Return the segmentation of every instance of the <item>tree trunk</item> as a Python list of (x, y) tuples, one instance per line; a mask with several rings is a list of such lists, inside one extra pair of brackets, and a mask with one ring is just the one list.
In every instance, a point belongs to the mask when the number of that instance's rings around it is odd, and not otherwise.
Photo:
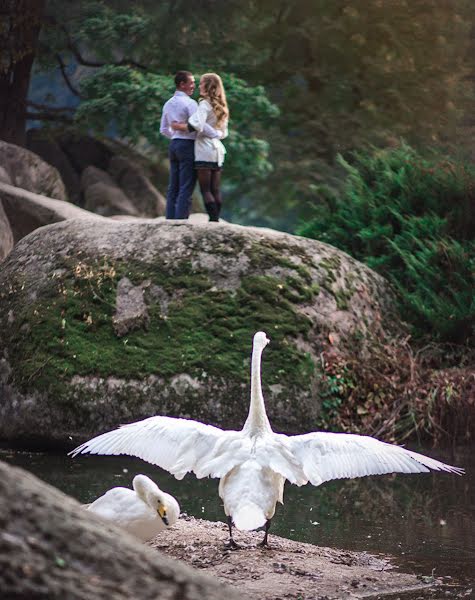
[(35, 57), (45, 4), (45, 0), (0, 0), (0, 13), (1, 23), (0, 44), (1, 53), (0, 62), (0, 139), (17, 145), (24, 146), (26, 141), (26, 104), (32, 68)]

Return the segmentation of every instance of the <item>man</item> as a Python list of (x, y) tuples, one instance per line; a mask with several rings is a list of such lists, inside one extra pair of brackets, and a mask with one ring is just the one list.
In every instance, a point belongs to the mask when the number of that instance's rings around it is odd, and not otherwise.
[[(195, 88), (195, 78), (189, 71), (178, 71), (174, 78), (176, 89), (174, 95), (164, 104), (159, 132), (171, 140), (169, 148), (170, 169), (166, 208), (166, 219), (188, 219), (191, 203), (191, 197), (196, 181), (196, 173), (194, 167), (194, 141), (197, 134), (193, 131), (176, 131), (171, 128), (172, 122), (187, 122), (189, 118), (197, 109), (197, 102), (191, 98)], [(203, 133), (209, 137), (219, 137), (218, 132), (207, 124)]]

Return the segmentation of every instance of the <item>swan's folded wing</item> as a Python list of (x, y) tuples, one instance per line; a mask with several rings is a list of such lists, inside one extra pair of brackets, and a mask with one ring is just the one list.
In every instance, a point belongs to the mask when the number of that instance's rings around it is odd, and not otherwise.
[(333, 479), (350, 478), (397, 472), (404, 473), (414, 473), (427, 472), (431, 470), (463, 474), (463, 470), (401, 447), (382, 442), (370, 437), (351, 434), (345, 434), (321, 432), (316, 432), (303, 435), (288, 437), (288, 446), (301, 465), (306, 477), (314, 486)]
[(100, 435), (80, 445), (70, 453), (73, 457), (79, 454), (131, 455), (135, 456), (160, 467), (168, 471), (180, 480), (188, 472), (193, 471), (200, 477), (215, 476), (212, 467), (208, 465), (222, 449), (227, 440), (232, 441), (239, 433), (232, 431), (224, 431), (215, 427), (190, 420), (160, 416), (156, 416), (137, 422), (122, 426), (118, 429)]

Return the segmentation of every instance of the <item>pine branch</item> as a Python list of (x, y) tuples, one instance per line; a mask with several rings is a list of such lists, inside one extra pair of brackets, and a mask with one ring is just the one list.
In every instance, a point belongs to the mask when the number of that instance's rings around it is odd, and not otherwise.
[(50, 112), (39, 112), (35, 113), (26, 111), (25, 115), (28, 120), (50, 121), (59, 122), (69, 123), (73, 123), (73, 119), (65, 115), (49, 113)]
[(72, 123), (74, 119), (71, 115), (64, 114), (67, 112), (72, 113), (76, 110), (70, 107), (53, 107), (37, 103), (28, 100), (25, 105), (36, 110), (37, 112), (26, 111), (25, 115), (27, 119), (31, 120), (50, 121), (54, 121), (68, 123)]
[(98, 68), (108, 65), (115, 66), (129, 66), (134, 67), (138, 69), (148, 71), (148, 67), (133, 60), (125, 58), (119, 61), (111, 62), (101, 62), (89, 60), (84, 58), (81, 53), (77, 47), (68, 36), (68, 41), (67, 46), (75, 58), (77, 62), (83, 66), (86, 66)]
[(67, 74), (66, 70), (66, 66), (60, 54), (58, 52), (56, 55), (57, 62), (58, 61), (63, 78), (69, 90), (76, 96), (80, 98), (82, 97), (82, 96), (78, 90), (73, 85)]
[(25, 105), (38, 110), (44, 110), (52, 114), (57, 113), (55, 114), (60, 114), (66, 112), (74, 112), (76, 108), (70, 107), (53, 107), (31, 101), (27, 101)]
[(147, 71), (151, 70), (145, 65), (137, 62), (131, 59), (126, 58), (113, 62), (106, 62), (90, 60), (85, 58), (84, 57), (78, 47), (73, 40), (69, 31), (66, 26), (58, 22), (56, 18), (48, 15), (47, 20), (50, 24), (59, 28), (64, 34), (66, 38), (66, 47), (72, 54), (79, 65), (97, 68), (109, 65), (114, 66), (130, 66), (142, 70)]

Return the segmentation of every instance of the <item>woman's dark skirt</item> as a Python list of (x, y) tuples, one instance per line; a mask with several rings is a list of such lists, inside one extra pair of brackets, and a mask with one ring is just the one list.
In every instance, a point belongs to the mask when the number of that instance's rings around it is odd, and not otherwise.
[(194, 168), (197, 169), (222, 170), (222, 166), (219, 166), (217, 162), (199, 161), (195, 161), (194, 164)]

